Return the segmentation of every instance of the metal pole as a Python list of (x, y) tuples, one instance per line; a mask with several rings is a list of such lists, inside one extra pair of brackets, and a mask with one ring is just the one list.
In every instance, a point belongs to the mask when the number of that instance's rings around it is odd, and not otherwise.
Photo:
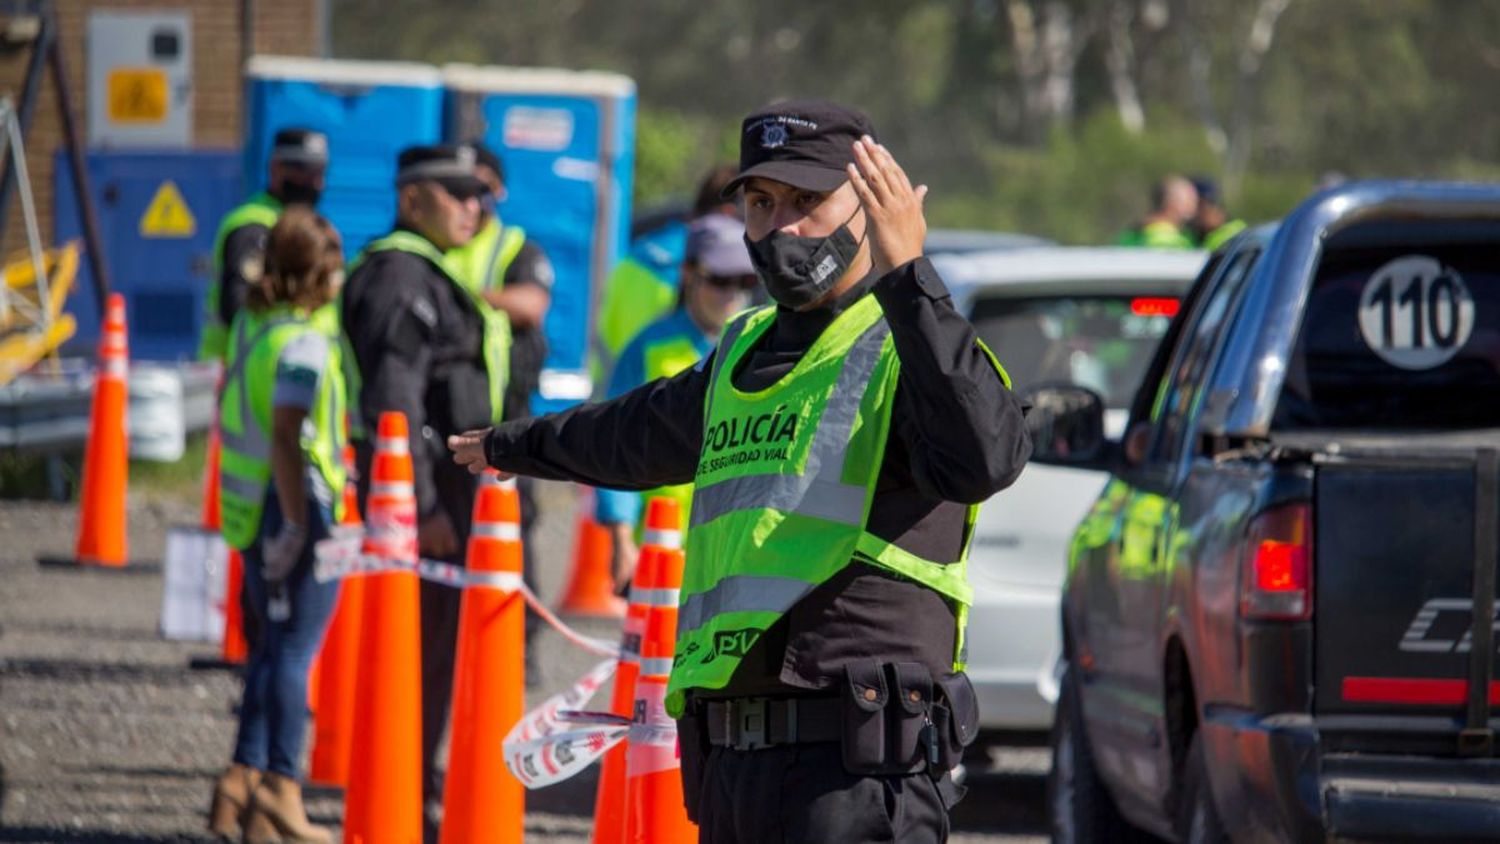
[[(28, 68), (17, 110), (22, 134), (29, 130), (38, 94), (44, 74), (44, 65), (51, 43), (55, 36), (47, 13), (37, 3), (33, 10), (39, 17), (40, 25), (33, 44), (33, 51), (28, 63)], [(3, 232), (8, 215), (9, 203), (16, 181), (15, 167), (6, 167), (0, 179), (0, 232)]]
[[(67, 71), (60, 42), (52, 38), (49, 55), (57, 97), (57, 103), (72, 171), (75, 196), (80, 212), (87, 254), (93, 278), (98, 308), (102, 318), (112, 282), (98, 222), (98, 218), (84, 155), (84, 143), (77, 126)], [(43, 32), (53, 32), (57, 26), (49, 3), (43, 15)]]

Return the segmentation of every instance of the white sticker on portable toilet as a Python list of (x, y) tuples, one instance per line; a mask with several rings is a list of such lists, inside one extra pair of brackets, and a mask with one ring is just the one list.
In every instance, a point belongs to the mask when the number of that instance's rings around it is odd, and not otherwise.
[(571, 112), (564, 109), (523, 106), (513, 106), (505, 112), (503, 127), (504, 144), (509, 148), (553, 152), (564, 150), (573, 142), (574, 120)]
[(1451, 360), (1469, 341), (1474, 326), (1475, 310), (1473, 298), (1464, 281), (1456, 270), (1429, 256), (1407, 255), (1390, 261), (1380, 267), (1365, 283), (1359, 303), (1358, 322), (1362, 339), (1375, 354), (1391, 365), (1408, 370), (1433, 369)]

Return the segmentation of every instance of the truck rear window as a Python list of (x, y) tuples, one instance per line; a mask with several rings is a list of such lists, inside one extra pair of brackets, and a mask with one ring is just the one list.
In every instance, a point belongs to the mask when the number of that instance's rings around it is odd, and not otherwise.
[(1500, 427), (1500, 247), (1500, 243), (1445, 243), (1416, 247), (1367, 246), (1328, 251), (1312, 289), (1273, 424), (1279, 430), (1344, 429), (1437, 431)]
[(988, 297), (977, 300), (972, 320), (977, 334), (996, 354), (1018, 389), (1044, 383), (1066, 382), (1084, 386), (1100, 394), (1109, 409), (1127, 408), (1156, 347), (1180, 304), (1175, 296), (1154, 294), (1148, 296)]

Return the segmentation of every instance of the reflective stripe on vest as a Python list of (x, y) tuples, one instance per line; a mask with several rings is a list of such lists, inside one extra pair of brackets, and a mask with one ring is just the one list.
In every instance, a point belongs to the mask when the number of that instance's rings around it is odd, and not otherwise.
[[(781, 382), (754, 393), (742, 393), (731, 384), (731, 374), (774, 321), (774, 309), (763, 309), (732, 321), (717, 349), (705, 404), (704, 445), (697, 472), (675, 658), (667, 702), (669, 713), (680, 714), (687, 688), (723, 688), (762, 633), (807, 594), (856, 559), (886, 569), (940, 592), (954, 604), (961, 638), (970, 596), (963, 557), (953, 562), (924, 560), (880, 540), (864, 529), (887, 440), (900, 363), (877, 299), (868, 295), (838, 316)], [(968, 509), (965, 543), (977, 509)]]
[[(267, 489), (272, 477), (270, 428), (273, 418), (274, 381), (281, 351), (296, 337), (307, 332), (326, 333), (314, 315), (282, 308), (260, 315), (243, 312), (235, 318), (234, 338), (220, 400), (221, 449), (220, 476), (220, 510), (223, 536), (233, 547), (244, 549), (254, 543), (259, 532)], [(317, 397), (304, 422), (300, 442), (304, 456), (329, 489), (335, 519), (342, 516), (345, 473), (343, 462), (343, 379), (338, 345), (330, 343), (329, 359), (319, 383)]]
[(221, 222), (216, 234), (213, 248), (212, 275), (205, 301), (205, 311), (200, 337), (199, 358), (203, 360), (223, 360), (226, 356), (229, 327), (221, 323), (219, 315), (224, 265), (224, 250), (229, 236), (235, 231), (248, 225), (260, 225), (270, 229), (278, 220), (283, 208), (282, 203), (263, 191), (229, 212)]
[(504, 275), (519, 253), (525, 241), (525, 231), (519, 227), (502, 225), (497, 218), (492, 218), (466, 245), (448, 250), (444, 255), (445, 263), (451, 275), (474, 294), (504, 287)]

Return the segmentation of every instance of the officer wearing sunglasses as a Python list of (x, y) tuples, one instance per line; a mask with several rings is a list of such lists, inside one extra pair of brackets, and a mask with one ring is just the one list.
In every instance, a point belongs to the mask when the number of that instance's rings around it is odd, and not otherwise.
[[(668, 378), (696, 364), (715, 347), (725, 324), (736, 314), (753, 304), (760, 286), (744, 242), (745, 225), (734, 216), (712, 212), (690, 222), (684, 260), (681, 267), (678, 302), (674, 311), (646, 327), (627, 344), (614, 366), (607, 394), (611, 399), (659, 378)], [(627, 582), (638, 557), (637, 541), (645, 498), (668, 495), (679, 500), (684, 521), (688, 518), (693, 485), (677, 484), (644, 492), (599, 489), (596, 499), (596, 520), (612, 532), (614, 569), (618, 583)]]
[[(351, 433), (358, 461), (361, 505), (368, 490), (371, 441), (380, 412), (401, 411), (408, 419), (418, 514), (418, 537), (421, 556), (462, 565), (478, 480), (445, 458), (445, 436), (494, 422), (503, 399), (509, 368), (510, 326), (503, 312), (481, 305), (479, 294), (454, 275), (444, 253), (467, 244), (480, 228), (481, 197), (488, 189), (478, 175), (475, 149), (469, 146), (438, 145), (407, 148), (399, 155), (397, 169), (397, 217), (392, 232), (366, 245), (351, 264), (340, 311), (356, 371), (349, 377)], [(449, 708), (457, 608), (444, 592), (449, 588), (422, 583), (423, 792), (430, 803), (442, 797), (434, 762)]]

